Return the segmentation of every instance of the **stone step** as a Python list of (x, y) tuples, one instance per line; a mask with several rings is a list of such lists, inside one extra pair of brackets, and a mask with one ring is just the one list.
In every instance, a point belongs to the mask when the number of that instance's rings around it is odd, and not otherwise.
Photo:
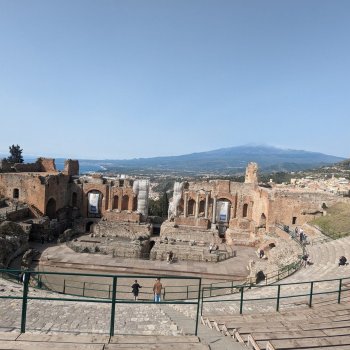
[(137, 349), (156, 350), (160, 349), (195, 350), (209, 350), (208, 346), (199, 342), (199, 338), (194, 336), (118, 336), (110, 337), (106, 335), (89, 335), (57, 334), (42, 334), (26, 333), (22, 334), (21, 333), (0, 333), (0, 349), (27, 350), (48, 350), (46, 349), (55, 350), (81, 350), (85, 349), (90, 350), (101, 350), (108, 349), (112, 350), (121, 348), (124, 349)]

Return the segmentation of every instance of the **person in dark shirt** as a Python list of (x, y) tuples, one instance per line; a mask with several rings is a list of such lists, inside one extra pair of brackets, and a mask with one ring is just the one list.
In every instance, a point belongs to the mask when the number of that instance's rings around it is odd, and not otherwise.
[(132, 292), (134, 296), (135, 301), (138, 300), (139, 289), (143, 287), (136, 281), (138, 280), (135, 280), (133, 285), (132, 286)]

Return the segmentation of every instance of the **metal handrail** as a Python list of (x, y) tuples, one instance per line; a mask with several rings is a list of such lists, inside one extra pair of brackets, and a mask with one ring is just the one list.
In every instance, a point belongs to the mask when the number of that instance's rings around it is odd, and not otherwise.
[[(193, 280), (198, 282), (197, 294), (197, 298), (193, 298), (193, 301), (180, 301), (182, 300), (166, 301), (162, 300), (159, 304), (172, 304), (193, 305), (197, 305), (197, 313), (195, 331), (196, 336), (198, 333), (198, 323), (199, 315), (201, 290), (202, 286), (200, 277), (166, 276), (132, 275), (110, 275), (102, 274), (50, 272), (30, 271), (25, 271), (23, 274), (23, 292), (21, 296), (7, 295), (0, 295), (0, 299), (11, 299), (22, 300), (21, 327), (20, 332), (25, 334), (26, 327), (28, 300), (45, 300), (56, 301), (77, 302), (100, 303), (111, 304), (111, 312), (109, 332), (110, 336), (114, 336), (115, 326), (115, 312), (116, 304), (154, 304), (154, 302), (150, 300), (139, 300), (137, 301), (117, 298), (117, 284), (118, 278), (136, 278), (151, 279), (156, 278), (185, 280)], [(31, 296), (29, 295), (30, 279), (34, 276), (41, 276), (44, 275), (57, 275), (80, 276), (85, 276), (103, 278), (108, 278), (112, 279), (112, 290), (109, 298), (95, 298), (91, 297), (77, 298), (67, 297), (69, 298), (53, 297), (43, 297)], [(23, 271), (17, 270), (0, 269), (1, 274), (9, 274), (17, 273), (19, 276)]]
[[(277, 289), (276, 296), (263, 297), (244, 299), (244, 291), (248, 287), (245, 285), (238, 285), (234, 286), (235, 291), (240, 293), (240, 297), (235, 299), (225, 299), (205, 300), (204, 293), (205, 295), (205, 291), (215, 289), (220, 289), (220, 287), (211, 288), (203, 287), (202, 290), (201, 307), (201, 311), (200, 315), (203, 316), (203, 309), (204, 303), (229, 302), (239, 302), (240, 315), (243, 313), (243, 304), (246, 302), (253, 301), (276, 300), (276, 311), (279, 311), (280, 303), (280, 299), (287, 299), (305, 296), (309, 298), (308, 306), (312, 308), (313, 296), (319, 295), (337, 294), (337, 302), (340, 303), (341, 301), (341, 295), (342, 293), (350, 290), (343, 282), (346, 280), (350, 280), (350, 277), (342, 277), (344, 278), (339, 278), (319, 280), (305, 281), (301, 282), (281, 283), (267, 286), (261, 285), (250, 286), (249, 289), (254, 288), (269, 288), (274, 287)], [(309, 292), (301, 294), (281, 295), (281, 289), (283, 286), (306, 285), (308, 284), (310, 285)], [(338, 282), (338, 287), (335, 289), (324, 291), (314, 291), (314, 286), (316, 283), (333, 282)]]

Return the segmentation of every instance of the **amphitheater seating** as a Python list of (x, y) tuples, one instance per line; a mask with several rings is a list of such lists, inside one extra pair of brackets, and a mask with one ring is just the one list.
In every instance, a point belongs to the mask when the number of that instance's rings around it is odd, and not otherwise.
[(350, 349), (350, 307), (339, 304), (331, 304), (313, 309), (307, 309), (277, 313), (256, 313), (248, 315), (224, 316), (207, 316), (202, 319), (202, 323), (223, 333), (234, 338), (238, 341), (247, 344), (248, 338), (252, 339), (258, 345), (257, 349), (267, 349), (267, 341), (272, 345), (271, 349), (315, 349)]
[[(350, 266), (338, 266), (338, 260), (341, 255), (347, 256), (350, 251), (350, 237), (337, 240), (307, 246), (307, 251), (313, 261), (313, 265), (303, 268), (291, 276), (280, 282), (284, 283), (293, 283), (332, 279), (343, 278), (342, 287), (342, 302), (338, 305), (336, 293), (314, 296), (312, 309), (307, 306), (309, 299), (310, 283), (302, 284), (292, 284), (281, 288), (281, 296), (305, 294), (304, 296), (282, 299), (280, 307), (281, 312), (272, 312), (276, 307), (276, 300), (254, 301), (244, 301), (244, 315), (238, 315), (239, 303), (218, 302), (205, 304), (202, 323), (258, 350), (289, 349), (303, 349), (326, 350), (334, 349), (345, 350), (350, 349), (350, 307), (347, 303), (350, 299), (349, 291), (350, 281)], [(276, 297), (276, 286), (269, 286), (264, 288), (255, 288), (245, 292), (245, 299)], [(314, 282), (314, 292), (335, 291), (339, 288), (339, 281), (327, 281), (323, 282)]]

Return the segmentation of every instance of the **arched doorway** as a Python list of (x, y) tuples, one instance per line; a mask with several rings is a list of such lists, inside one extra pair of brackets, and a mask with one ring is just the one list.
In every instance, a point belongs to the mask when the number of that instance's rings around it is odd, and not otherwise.
[(50, 198), (48, 202), (47, 201), (46, 210), (46, 214), (51, 220), (56, 218), (56, 200), (54, 198)]

